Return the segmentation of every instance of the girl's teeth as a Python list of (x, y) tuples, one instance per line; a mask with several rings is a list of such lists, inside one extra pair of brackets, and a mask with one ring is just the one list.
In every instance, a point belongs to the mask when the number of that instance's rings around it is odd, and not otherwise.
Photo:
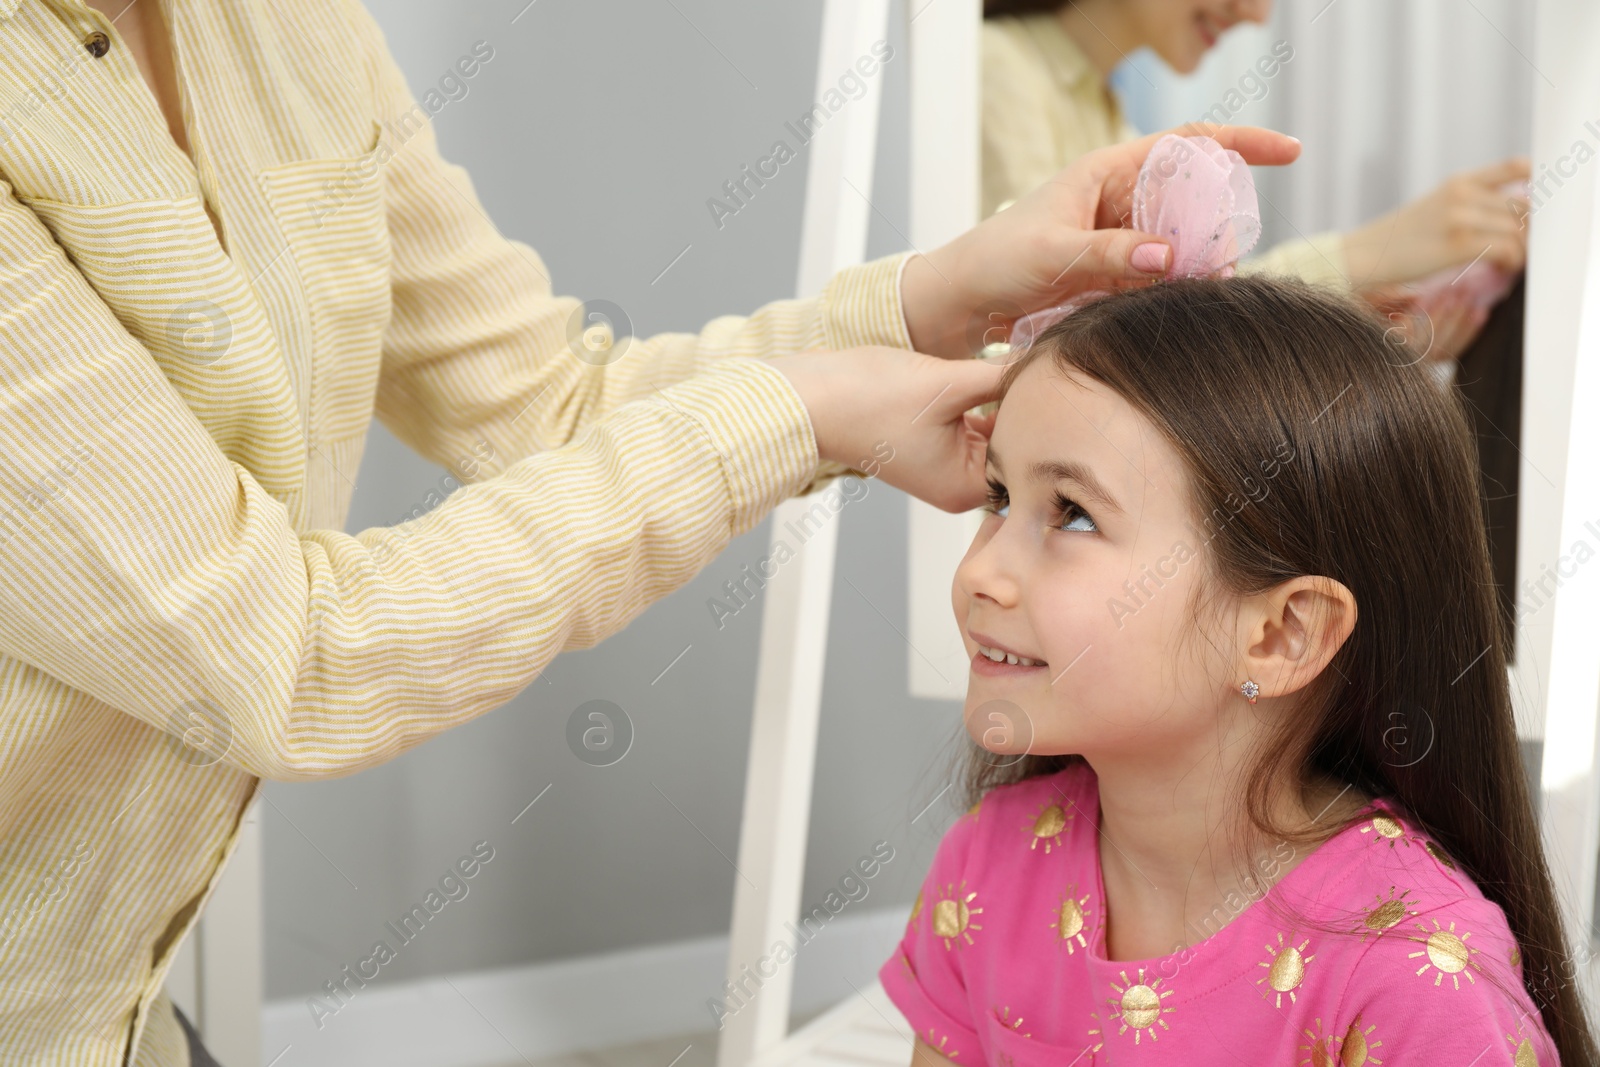
[(980, 653), (994, 662), (1028, 666), (1040, 665), (1042, 661), (1033, 660), (995, 649), (991, 649), (980, 646)]

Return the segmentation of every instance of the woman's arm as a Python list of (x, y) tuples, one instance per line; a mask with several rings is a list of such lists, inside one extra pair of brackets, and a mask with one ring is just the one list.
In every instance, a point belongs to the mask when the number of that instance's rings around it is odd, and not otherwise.
[(1342, 291), (1350, 290), (1350, 282), (1344, 256), (1344, 236), (1335, 230), (1303, 238), (1286, 241), (1261, 254), (1239, 262), (1236, 270), (1240, 275), (1257, 274), (1284, 275), (1297, 278), (1308, 283)]
[[(36, 215), (0, 184), (0, 515), (0, 654), (161, 730), (183, 730), (183, 710), (200, 704), (233, 741), (223, 758), (253, 775), (282, 779), (334, 776), (375, 764), (511, 700), (559, 652), (595, 645), (680, 585), (814, 476), (819, 459), (869, 464), (886, 458), (857, 450), (876, 418), (898, 458), (886, 464), (886, 478), (968, 484), (967, 508), (981, 498), (981, 456), (964, 432), (960, 413), (993, 393), (982, 362), (948, 363), (901, 350), (828, 353), (824, 364), (858, 356), (867, 385), (841, 398), (804, 354), (773, 363), (736, 357), (593, 421), (563, 447), (523, 457), (495, 477), (461, 488), (423, 517), (388, 529), (297, 531), (282, 500), (243, 464), (229, 459), (144, 346), (102, 300)], [(819, 408), (814, 424), (802, 388)]]
[(1506, 192), (1505, 187), (1529, 179), (1529, 162), (1518, 156), (1451, 176), (1429, 193), (1411, 201), (1345, 235), (1342, 247), (1352, 285), (1364, 290), (1418, 281), (1439, 271), (1468, 264), (1480, 258), (1512, 274), (1524, 268), (1526, 257), (1528, 197)]
[[(533, 248), (502, 236), (485, 213), (466, 170), (440, 158), (431, 121), (416, 102), (373, 19), (358, 0), (347, 0), (343, 8), (369, 59), (374, 113), (398, 143), (380, 173), (391, 246), (393, 312), (385, 336), (375, 413), (386, 426), (422, 455), (446, 467), (484, 438), (512, 459), (561, 445), (626, 402), (641, 399), (733, 356), (768, 357), (814, 348), (846, 349), (867, 345), (912, 348), (899, 296), (900, 254), (842, 272), (815, 299), (774, 301), (749, 316), (717, 317), (698, 332), (618, 339), (611, 351), (586, 349), (574, 325), (584, 326), (582, 301), (553, 293), (549, 270)], [(401, 143), (394, 130), (413, 131)], [(619, 270), (627, 250), (618, 250)]]

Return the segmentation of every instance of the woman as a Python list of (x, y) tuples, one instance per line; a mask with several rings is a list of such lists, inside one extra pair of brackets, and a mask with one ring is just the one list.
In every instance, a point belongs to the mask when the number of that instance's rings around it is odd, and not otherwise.
[[(463, 171), (440, 159), (429, 123), (359, 0), (182, 0), (54, 6), (0, 0), (0, 100), (23, 101), (0, 118), (0, 590), (0, 1061), (142, 1067), (206, 1062), (161, 988), (173, 954), (216, 882), (259, 781), (340, 775), (379, 763), (510, 700), (560, 651), (595, 645), (688, 578), (777, 504), (869, 459), (880, 437), (896, 447), (883, 479), (949, 510), (980, 503), (985, 422), (963, 413), (993, 394), (1000, 367), (917, 355), (965, 356), (970, 322), (997, 300), (1036, 310), (1082, 289), (1139, 283), (1163, 272), (1165, 244), (1133, 231), (1087, 232), (1116, 216), (1152, 138), (1088, 158), (1008, 212), (925, 256), (894, 256), (840, 273), (817, 299), (773, 302), (748, 318), (720, 317), (700, 332), (622, 341), (585, 332), (578, 301), (554, 296), (538, 255), (494, 230)], [(410, 446), (471, 482), (425, 516), (395, 527), (341, 534), (366, 431), (374, 413)], [(1299, 145), (1270, 131), (1221, 129), (1217, 137), (1258, 163), (1288, 163)]]
[[(1272, 10), (1269, 0), (1006, 0), (986, 0), (982, 33), (982, 205), (986, 217), (1087, 151), (1139, 136), (1125, 121), (1108, 79), (1113, 69), (1135, 50), (1147, 46), (1178, 73), (1191, 73), (1222, 34), (1241, 21), (1264, 23)], [(1356, 291), (1377, 303), (1392, 303), (1398, 287), (1479, 257), (1512, 273), (1521, 269), (1526, 257), (1526, 198), (1507, 198), (1501, 187), (1528, 177), (1527, 160), (1514, 159), (1453, 176), (1432, 192), (1347, 234), (1331, 232), (1285, 243), (1240, 264), (1240, 272), (1288, 273), (1313, 283)], [(1436, 344), (1429, 358), (1445, 355)]]

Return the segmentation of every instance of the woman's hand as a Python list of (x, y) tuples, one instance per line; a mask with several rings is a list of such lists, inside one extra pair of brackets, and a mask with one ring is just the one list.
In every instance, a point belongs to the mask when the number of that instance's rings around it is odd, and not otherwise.
[(1343, 246), (1347, 272), (1358, 293), (1418, 280), (1447, 268), (1462, 266), (1480, 257), (1511, 273), (1523, 269), (1526, 261), (1526, 219), (1529, 209), (1527, 197), (1506, 195), (1503, 186), (1529, 177), (1529, 160), (1517, 157), (1449, 177), (1433, 191), (1345, 235)]
[(1385, 338), (1404, 355), (1403, 363), (1448, 362), (1457, 359), (1475, 340), (1488, 320), (1489, 311), (1480, 307), (1470, 294), (1458, 288), (1446, 288), (1435, 301), (1431, 309), (1420, 307), (1406, 292), (1403, 285), (1369, 289), (1362, 294), (1391, 325)]
[(1294, 161), (1301, 148), (1296, 139), (1267, 129), (1195, 123), (1086, 154), (1019, 200), (942, 247), (910, 259), (902, 276), (902, 302), (915, 349), (946, 358), (969, 357), (1017, 318), (1088, 290), (1146, 284), (1163, 276), (1170, 260), (1170, 248), (1157, 236), (1126, 229), (1135, 181), (1149, 150), (1166, 133), (1211, 136), (1252, 164), (1279, 165)]
[[(968, 511), (982, 503), (986, 494), (984, 470), (988, 438), (994, 419), (967, 413), (969, 409), (996, 398), (1003, 366), (978, 359), (947, 361), (896, 348), (866, 347), (838, 351), (814, 350), (768, 360), (789, 379), (810, 413), (820, 458), (862, 468), (873, 464), (882, 480), (944, 510), (954, 512)], [(882, 441), (892, 450), (886, 459)]]

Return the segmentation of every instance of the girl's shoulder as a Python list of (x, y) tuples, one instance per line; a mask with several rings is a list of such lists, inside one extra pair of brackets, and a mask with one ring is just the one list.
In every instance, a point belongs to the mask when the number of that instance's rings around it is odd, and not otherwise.
[(1487, 901), (1479, 887), (1434, 836), (1426, 831), (1392, 797), (1372, 799), (1328, 845), (1338, 868), (1363, 885), (1408, 885), (1434, 899), (1462, 899)]
[(1388, 1054), (1403, 1061), (1409, 1053), (1437, 1062), (1479, 1062), (1553, 1063), (1553, 1050), (1528, 991), (1521, 949), (1502, 910), (1447, 851), (1396, 804), (1380, 799), (1332, 840), (1323, 868), (1326, 877), (1316, 891), (1330, 908), (1322, 916), (1349, 918), (1346, 962), (1339, 966), (1342, 988), (1337, 1015), (1360, 1020), (1367, 1042), (1383, 1037)]

